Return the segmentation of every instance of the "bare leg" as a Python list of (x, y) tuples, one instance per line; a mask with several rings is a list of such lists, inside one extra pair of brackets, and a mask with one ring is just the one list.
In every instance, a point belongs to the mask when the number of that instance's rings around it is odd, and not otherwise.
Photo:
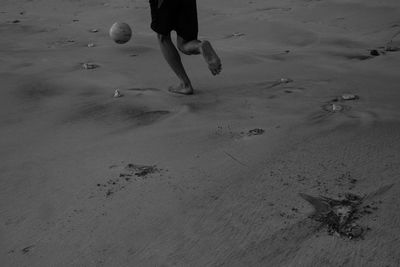
[(186, 42), (178, 35), (177, 40), (178, 47), (181, 52), (188, 55), (198, 54), (202, 54), (204, 59), (208, 65), (209, 68), (212, 74), (215, 75), (219, 74), (221, 72), (222, 68), (221, 60), (220, 59), (214, 50), (209, 41), (201, 41), (197, 40)]
[(181, 82), (177, 87), (173, 87), (169, 88), (169, 92), (184, 94), (193, 94), (193, 88), (184, 68), (178, 51), (172, 41), (170, 35), (169, 36), (158, 34), (158, 38), (162, 53), (167, 62), (172, 69), (179, 78)]

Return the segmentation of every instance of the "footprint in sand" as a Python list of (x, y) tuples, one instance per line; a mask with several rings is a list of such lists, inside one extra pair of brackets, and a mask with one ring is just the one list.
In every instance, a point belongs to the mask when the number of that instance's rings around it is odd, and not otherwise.
[(368, 54), (359, 53), (353, 52), (355, 53), (337, 52), (327, 52), (326, 54), (329, 56), (331, 56), (343, 58), (349, 60), (357, 60), (362, 61), (366, 60), (371, 59), (374, 57)]
[(156, 92), (161, 91), (160, 89), (156, 88), (131, 88), (127, 89), (128, 91), (141, 92), (149, 92), (147, 91)]
[(171, 112), (168, 110), (149, 110), (149, 108), (136, 106), (122, 102), (116, 101), (113, 98), (111, 101), (93, 102), (92, 101), (83, 103), (72, 111), (64, 120), (64, 122), (74, 123), (78, 123), (86, 121), (89, 121), (106, 125), (111, 124), (118, 127), (118, 125), (126, 127), (150, 125), (168, 116)]
[(63, 90), (52, 85), (42, 82), (38, 82), (32, 81), (28, 84), (25, 84), (19, 87), (15, 92), (16, 96), (19, 98), (24, 100), (36, 102), (37, 101), (42, 100), (63, 94)]
[(273, 11), (275, 10), (280, 11), (284, 11), (286, 12), (292, 10), (292, 8), (278, 7), (266, 7), (264, 8), (257, 8), (256, 11)]
[(160, 93), (158, 92), (163, 92), (163, 90), (157, 88), (147, 87), (149, 88), (146, 87), (142, 88), (133, 88), (125, 89), (124, 91), (131, 93), (135, 93), (134, 94), (135, 97), (140, 96), (150, 96)]
[(297, 87), (287, 87), (289, 88), (285, 88), (285, 90), (283, 92), (287, 94), (297, 93), (301, 93), (304, 92), (305, 88)]
[(238, 139), (247, 140), (247, 139), (256, 138), (254, 137), (260, 136), (265, 134), (265, 130), (261, 128), (255, 128), (247, 131), (244, 131), (240, 132), (240, 135)]
[(339, 114), (347, 114), (345, 113), (351, 109), (351, 107), (350, 106), (334, 103), (328, 103), (321, 106), (322, 111), (318, 111), (316, 112), (311, 115), (309, 120), (311, 124), (322, 123), (329, 120), (330, 119), (334, 118), (334, 115)]
[(334, 118), (338, 119), (342, 121), (346, 119), (352, 120), (363, 125), (367, 125), (379, 120), (379, 116), (376, 112), (370, 111), (361, 111), (352, 109), (351, 107), (346, 105), (334, 103), (324, 104), (326, 105), (321, 106), (322, 110), (313, 114), (310, 118), (310, 123), (314, 124), (315, 123), (322, 123)]

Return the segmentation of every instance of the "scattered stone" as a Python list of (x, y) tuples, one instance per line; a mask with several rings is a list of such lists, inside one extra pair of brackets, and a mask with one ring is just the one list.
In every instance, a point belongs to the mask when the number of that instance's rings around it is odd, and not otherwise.
[(352, 94), (343, 94), (342, 97), (343, 100), (355, 100), (359, 99), (359, 96)]
[(331, 107), (333, 112), (339, 112), (343, 110), (343, 107), (340, 105), (336, 104), (332, 104)]
[(235, 33), (226, 36), (226, 38), (231, 38), (244, 36), (246, 34), (239, 32), (233, 32)]
[(87, 70), (94, 69), (98, 68), (99, 66), (99, 65), (92, 63), (84, 63), (83, 62), (82, 67)]
[(91, 29), (90, 32), (95, 33), (99, 32), (99, 30), (95, 28), (93, 29)]
[(380, 54), (378, 50), (374, 49), (370, 51), (370, 55), (375, 56), (379, 56)]
[(249, 136), (261, 135), (265, 133), (265, 130), (260, 128), (254, 128), (256, 129), (249, 130), (247, 134)]
[(331, 113), (342, 112), (351, 110), (351, 106), (346, 105), (342, 104), (338, 104), (338, 102), (341, 102), (346, 101), (340, 96), (328, 102), (331, 102), (324, 105), (320, 107), (324, 110)]
[(114, 98), (118, 98), (123, 96), (118, 89), (116, 89), (113, 96)]
[[(278, 86), (282, 84), (287, 84), (293, 82), (293, 80), (289, 78), (282, 78), (278, 79), (279, 80), (273, 82), (270, 86), (266, 87), (267, 88), (272, 88)], [(275, 98), (275, 97), (276, 96), (272, 97)]]
[(289, 78), (282, 78), (279, 80), (279, 84), (280, 83), (284, 84), (293, 82), (293, 80)]
[(238, 37), (246, 35), (244, 33), (236, 32), (231, 35), (234, 37)]
[(94, 43), (89, 43), (87, 46), (87, 47), (92, 48), (96, 46)]

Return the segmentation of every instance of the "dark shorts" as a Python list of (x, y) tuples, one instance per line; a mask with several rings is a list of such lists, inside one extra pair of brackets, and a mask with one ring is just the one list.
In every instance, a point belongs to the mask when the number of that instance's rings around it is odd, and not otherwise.
[(176, 31), (178, 35), (186, 41), (196, 40), (198, 36), (198, 24), (197, 11), (196, 0), (163, 0), (162, 6), (158, 7), (158, 0), (150, 0), (151, 16), (152, 17), (151, 28), (157, 33), (164, 35), (169, 35), (171, 31)]

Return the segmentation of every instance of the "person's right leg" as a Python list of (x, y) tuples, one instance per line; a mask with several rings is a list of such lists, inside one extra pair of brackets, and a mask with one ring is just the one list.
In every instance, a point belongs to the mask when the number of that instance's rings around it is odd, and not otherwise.
[(187, 42), (183, 38), (178, 35), (177, 38), (177, 43), (179, 50), (183, 53), (187, 55), (193, 55), (202, 54), (204, 59), (208, 65), (209, 69), (213, 75), (217, 75), (221, 72), (222, 68), (221, 60), (220, 59), (214, 50), (209, 41), (204, 40), (204, 41), (195, 40)]
[(176, 87), (170, 87), (169, 90), (170, 92), (184, 94), (193, 94), (193, 88), (182, 63), (181, 58), (178, 51), (172, 41), (170, 35), (166, 35), (158, 34), (158, 39), (162, 53), (167, 62), (172, 69), (181, 81), (180, 85)]

